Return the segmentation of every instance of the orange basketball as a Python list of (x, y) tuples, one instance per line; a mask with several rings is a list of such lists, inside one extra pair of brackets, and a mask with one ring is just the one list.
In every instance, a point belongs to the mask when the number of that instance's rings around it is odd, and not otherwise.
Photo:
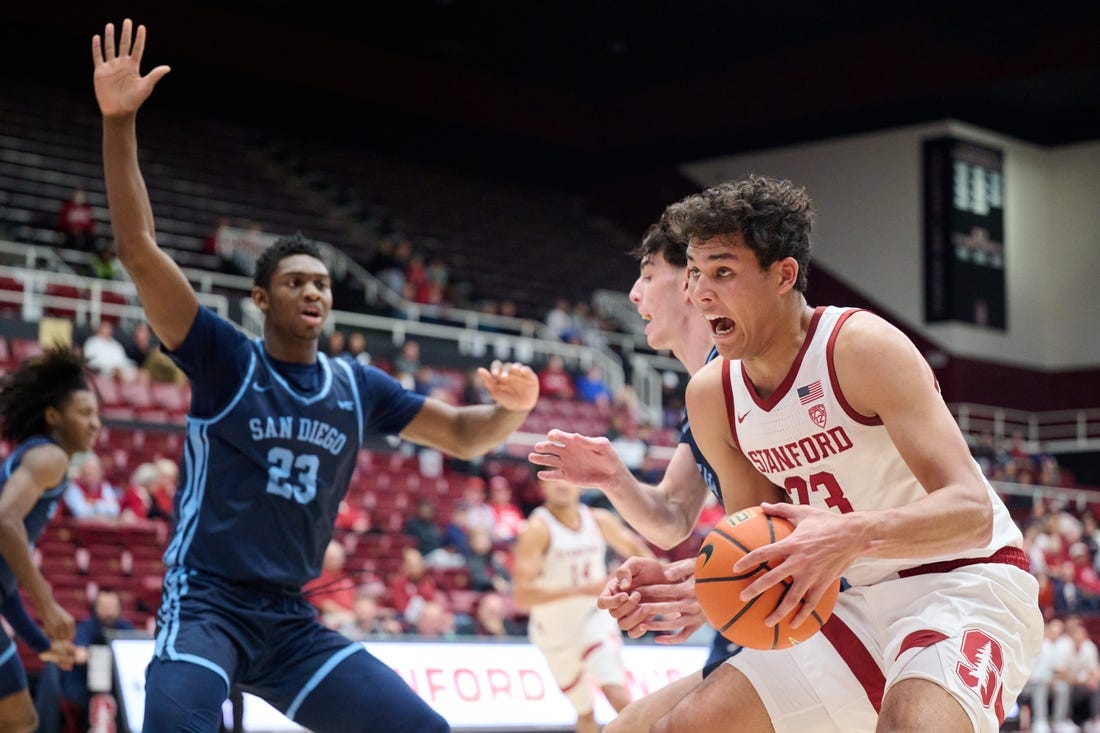
[(739, 593), (770, 567), (765, 563), (742, 574), (734, 574), (731, 569), (737, 561), (752, 550), (788, 536), (793, 530), (793, 525), (783, 518), (765, 515), (759, 506), (754, 506), (732, 514), (724, 519), (711, 531), (702, 544), (695, 566), (695, 592), (702, 610), (708, 620), (726, 639), (745, 647), (757, 649), (783, 649), (804, 641), (817, 632), (832, 613), (840, 590), (839, 578), (822, 598), (812, 615), (797, 629), (790, 628), (790, 622), (798, 609), (793, 610), (773, 628), (763, 622), (779, 604), (791, 585), (790, 578), (746, 602), (740, 601)]

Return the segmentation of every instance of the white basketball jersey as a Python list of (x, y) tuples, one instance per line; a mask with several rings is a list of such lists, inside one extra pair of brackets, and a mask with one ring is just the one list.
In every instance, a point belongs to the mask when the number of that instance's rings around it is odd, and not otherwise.
[[(927, 495), (924, 489), (906, 465), (879, 418), (860, 415), (847, 402), (837, 382), (832, 356), (836, 335), (853, 310), (821, 306), (815, 310), (803, 346), (785, 379), (768, 399), (759, 398), (739, 360), (724, 362), (726, 410), (734, 441), (759, 472), (786, 491), (793, 503), (810, 505), (842, 513), (904, 506)], [(1004, 547), (1021, 547), (1023, 537), (999, 497), (985, 481), (994, 510), (994, 527), (990, 544), (961, 553), (917, 559), (859, 559), (843, 575), (853, 585), (871, 584), (894, 575), (899, 570), (941, 561), (985, 557)]]
[[(579, 506), (580, 526), (576, 530), (563, 524), (545, 507), (537, 507), (531, 515), (541, 517), (549, 527), (550, 539), (538, 582), (541, 587), (548, 589), (564, 589), (603, 579), (607, 576), (606, 540), (590, 508), (583, 504)], [(596, 610), (596, 596), (571, 596), (563, 599), (533, 606), (530, 615), (530, 627), (548, 631), (567, 625), (575, 632), (579, 631), (578, 621)]]

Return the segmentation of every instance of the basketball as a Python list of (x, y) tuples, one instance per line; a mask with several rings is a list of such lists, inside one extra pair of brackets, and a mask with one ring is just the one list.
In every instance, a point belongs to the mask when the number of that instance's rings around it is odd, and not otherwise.
[(789, 623), (799, 609), (794, 609), (774, 627), (765, 626), (765, 619), (780, 603), (791, 585), (790, 578), (746, 602), (740, 601), (739, 592), (771, 568), (765, 563), (742, 574), (734, 574), (731, 567), (750, 551), (788, 536), (795, 529), (787, 519), (765, 515), (760, 507), (754, 506), (731, 514), (718, 523), (703, 541), (695, 566), (695, 592), (702, 611), (709, 622), (728, 640), (748, 648), (769, 650), (788, 648), (809, 638), (818, 631), (832, 613), (840, 590), (839, 578), (821, 599), (812, 615), (796, 630)]

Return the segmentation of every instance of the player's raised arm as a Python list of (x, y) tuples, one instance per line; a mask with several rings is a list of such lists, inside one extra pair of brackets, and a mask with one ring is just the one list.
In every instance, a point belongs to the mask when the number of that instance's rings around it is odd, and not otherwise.
[(136, 114), (157, 83), (170, 69), (159, 65), (143, 77), (139, 71), (146, 35), (145, 26), (138, 26), (135, 33), (131, 20), (125, 19), (116, 45), (115, 26), (107, 23), (102, 38), (97, 34), (92, 39), (95, 93), (103, 119), (103, 148), (105, 180), (111, 221), (119, 260), (134, 282), (148, 321), (162, 343), (169, 349), (177, 348), (188, 332), (198, 309), (198, 301), (191, 286), (174, 261), (157, 246), (152, 208), (138, 162), (136, 130)]

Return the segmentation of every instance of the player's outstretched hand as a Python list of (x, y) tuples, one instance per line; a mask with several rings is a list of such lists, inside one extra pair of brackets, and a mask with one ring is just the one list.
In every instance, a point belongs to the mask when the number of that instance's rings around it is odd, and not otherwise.
[(140, 64), (145, 45), (146, 29), (142, 24), (138, 26), (135, 35), (131, 19), (126, 19), (123, 23), (116, 50), (115, 26), (111, 23), (106, 24), (103, 37), (95, 35), (92, 40), (92, 52), (94, 63), (94, 87), (101, 113), (105, 118), (134, 114), (151, 93), (158, 81), (171, 70), (165, 65), (156, 67), (143, 77), (140, 73)]
[(580, 486), (602, 488), (612, 483), (616, 475), (622, 472), (629, 472), (606, 437), (590, 437), (553, 428), (547, 435), (546, 440), (536, 443), (528, 458), (531, 463), (546, 467), (537, 474), (540, 479), (568, 482)]
[(495, 359), (489, 369), (479, 368), (478, 373), (488, 394), (497, 404), (506, 409), (516, 411), (529, 411), (534, 408), (539, 396), (539, 386), (537, 376), (531, 368), (523, 364), (514, 362), (507, 363)]

